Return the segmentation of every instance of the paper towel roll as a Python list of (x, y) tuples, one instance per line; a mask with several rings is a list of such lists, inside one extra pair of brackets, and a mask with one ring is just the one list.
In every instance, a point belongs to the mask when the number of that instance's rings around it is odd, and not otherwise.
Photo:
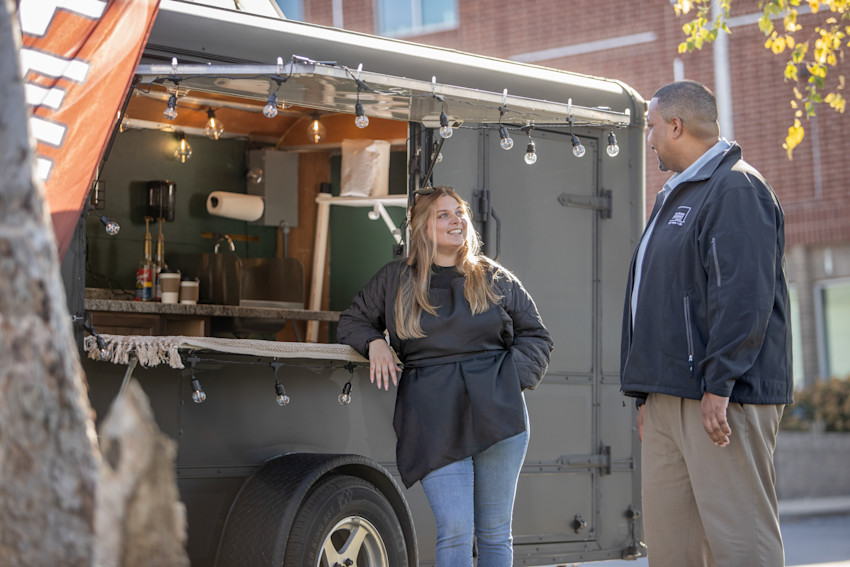
[(264, 202), (262, 197), (255, 195), (251, 195), (221, 191), (214, 191), (208, 195), (206, 206), (209, 214), (245, 221), (256, 221), (262, 216), (264, 209)]

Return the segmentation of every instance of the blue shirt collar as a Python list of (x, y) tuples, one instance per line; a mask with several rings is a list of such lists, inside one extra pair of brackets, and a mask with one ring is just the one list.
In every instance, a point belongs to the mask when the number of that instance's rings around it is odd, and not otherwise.
[(684, 182), (709, 178), (719, 164), (723, 156), (733, 145), (724, 138), (720, 138), (717, 143), (708, 150), (687, 168), (680, 173), (675, 173), (664, 185), (665, 198), (680, 184)]

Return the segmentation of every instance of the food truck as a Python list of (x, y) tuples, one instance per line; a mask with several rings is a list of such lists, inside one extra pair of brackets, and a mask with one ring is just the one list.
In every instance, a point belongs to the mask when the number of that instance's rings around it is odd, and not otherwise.
[[(626, 270), (644, 221), (644, 99), (622, 82), (379, 37), (187, 1), (162, 0), (148, 38), (62, 266), (69, 304), (77, 325), (92, 405), (101, 419), (130, 377), (138, 381), (150, 400), (158, 425), (177, 444), (176, 476), (188, 523), (188, 551), (193, 565), (433, 566), (435, 525), (421, 486), (403, 489), (395, 466), (394, 395), (369, 384), (368, 361), (335, 340), (335, 321), (361, 287), (383, 263), (406, 255), (406, 213), (417, 191), (432, 185), (452, 185), (470, 204), (486, 253), (516, 274), (534, 298), (556, 346), (543, 383), (525, 394), (531, 422), (530, 444), (519, 481), (514, 517), (515, 565), (552, 565), (643, 556), (638, 445), (633, 406), (619, 393), (619, 345)], [(142, 271), (152, 266), (153, 273), (180, 273), (181, 291), (157, 289)]]

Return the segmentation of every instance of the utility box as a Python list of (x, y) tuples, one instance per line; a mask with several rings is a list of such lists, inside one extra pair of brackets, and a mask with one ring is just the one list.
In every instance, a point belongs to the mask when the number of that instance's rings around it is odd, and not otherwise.
[(266, 226), (278, 226), (281, 222), (290, 227), (298, 227), (298, 167), (299, 159), (297, 153), (263, 149), (247, 151), (247, 161), (248, 173), (245, 192), (252, 195), (258, 195), (264, 197), (264, 208), (263, 215), (253, 223)]

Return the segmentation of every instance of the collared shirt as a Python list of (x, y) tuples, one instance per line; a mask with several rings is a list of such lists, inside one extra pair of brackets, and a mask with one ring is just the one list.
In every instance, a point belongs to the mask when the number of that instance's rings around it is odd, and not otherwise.
[[(713, 146), (682, 172), (673, 174), (664, 185), (658, 196), (663, 198), (658, 206), (663, 208), (663, 204), (676, 187), (682, 183), (693, 180), (700, 173), (702, 168), (712, 160), (722, 155), (732, 146), (725, 138), (720, 138), (717, 143)], [(651, 238), (659, 214), (657, 211), (650, 224), (645, 231), (638, 248), (635, 267), (634, 281), (631, 298), (631, 311), (632, 329), (634, 325), (642, 274), (642, 266), (647, 245)]]

